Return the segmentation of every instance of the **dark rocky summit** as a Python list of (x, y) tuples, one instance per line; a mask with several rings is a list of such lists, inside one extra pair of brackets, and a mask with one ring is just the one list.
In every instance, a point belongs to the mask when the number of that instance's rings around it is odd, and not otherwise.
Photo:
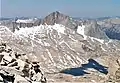
[(57, 11), (55, 12), (54, 12), (45, 17), (42, 21), (42, 24), (53, 25), (56, 23), (57, 24), (61, 24), (67, 27), (75, 29), (74, 28), (77, 26), (74, 22), (73, 24), (74, 20), (72, 18)]
[[(66, 19), (67, 21), (70, 17), (63, 14), (57, 11), (55, 12), (54, 12), (50, 14), (43, 19), (43, 24), (45, 24), (45, 23), (49, 25), (54, 25), (56, 22), (57, 24), (64, 23)], [(64, 21), (64, 22), (63, 23), (63, 21)]]

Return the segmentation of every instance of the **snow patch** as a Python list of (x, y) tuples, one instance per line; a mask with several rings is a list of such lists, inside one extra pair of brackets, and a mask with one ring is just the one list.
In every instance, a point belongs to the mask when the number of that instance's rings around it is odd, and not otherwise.
[(85, 34), (85, 30), (84, 32), (85, 26), (83, 24), (82, 26), (78, 26), (77, 31), (77, 33), (83, 35), (84, 39), (85, 41), (87, 37)]
[(102, 47), (104, 46), (101, 46), (101, 47), (103, 51), (108, 51)]
[(59, 46), (60, 45), (66, 41), (62, 40), (63, 41), (59, 42)]
[(20, 28), (20, 30), (15, 30), (14, 34), (15, 33), (17, 35), (22, 35), (26, 37), (29, 37), (30, 33), (32, 36), (33, 32), (34, 34), (38, 33), (42, 33), (44, 28), (41, 24), (40, 26), (31, 27), (31, 28), (26, 27), (24, 28)]
[(104, 44), (104, 40), (103, 39), (93, 38), (96, 40), (103, 44)]
[(48, 30), (47, 34), (48, 33), (50, 32), (48, 31), (52, 31), (52, 29), (56, 30), (59, 34), (61, 34), (59, 33), (66, 34), (64, 33), (65, 29), (65, 26), (58, 24), (54, 24), (56, 25), (43, 25), (31, 27), (27, 28), (29, 27), (21, 28), (19, 29), (21, 30), (15, 30), (14, 34), (15, 33), (18, 35), (25, 35), (23, 36), (28, 37), (28, 35), (35, 33), (35, 34), (40, 33), (44, 33), (45, 30)]
[(55, 63), (51, 54), (49, 50), (47, 48), (46, 50), (51, 61), (55, 66)]
[(23, 19), (19, 19), (15, 22), (18, 23), (33, 23), (34, 22), (33, 19), (21, 20)]
[(90, 37), (90, 38), (94, 43), (94, 39), (95, 40), (103, 44), (104, 44), (104, 40), (103, 39), (93, 38), (95, 37)]
[(59, 24), (55, 24), (54, 26), (53, 24), (53, 29), (54, 29), (59, 33), (66, 34), (64, 33), (65, 29), (65, 26)]
[(50, 46), (50, 44), (46, 42), (44, 42), (44, 46)]

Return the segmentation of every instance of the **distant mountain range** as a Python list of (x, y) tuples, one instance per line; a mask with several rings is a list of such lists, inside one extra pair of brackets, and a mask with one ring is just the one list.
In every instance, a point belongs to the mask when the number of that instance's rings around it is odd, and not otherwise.
[[(86, 33), (88, 35), (88, 32), (90, 36), (95, 37), (96, 35), (95, 34), (94, 35), (90, 35), (91, 34), (91, 32), (89, 33), (89, 31), (93, 30), (92, 32), (94, 32), (95, 33), (96, 31), (94, 31), (95, 29), (92, 29), (93, 28), (93, 26), (96, 26), (94, 28), (96, 28), (96, 29), (101, 29), (103, 31), (103, 33), (105, 33), (110, 39), (118, 39), (118, 40), (120, 39), (119, 33), (120, 34), (120, 32), (119, 32), (119, 24), (120, 24), (119, 19), (120, 19), (120, 17), (119, 16), (115, 16), (115, 17), (101, 17), (101, 18), (94, 18), (92, 19), (92, 18), (73, 18), (66, 15), (65, 15), (57, 11), (50, 14), (43, 19), (36, 18), (35, 20), (34, 18), (29, 18), (29, 17), (20, 17), (20, 18), (3, 18), (1, 20), (4, 21), (4, 25), (6, 25), (6, 26), (11, 26), (11, 28), (10, 28), (12, 31), (16, 31), (14, 30), (16, 28), (18, 29), (17, 25), (19, 25), (20, 27), (32, 27), (32, 26), (36, 26), (41, 24), (48, 24), (49, 25), (50, 24), (51, 25), (52, 24), (53, 25), (54, 23), (61, 24), (67, 27), (68, 27), (73, 29), (76, 29), (77, 26), (81, 25), (81, 24), (90, 25), (91, 24), (91, 26), (89, 26), (90, 27), (89, 29), (90, 29), (90, 30), (88, 30), (88, 28), (87, 28), (87, 33)], [(19, 22), (20, 20), (26, 20), (27, 21), (27, 19), (32, 19), (33, 20), (33, 23), (31, 23), (30, 22), (26, 24), (26, 23), (23, 23), (23, 21), (21, 21), (22, 23), (19, 25), (19, 23), (12, 23), (12, 22), (15, 22), (16, 19), (19, 19)], [(98, 30), (97, 35), (98, 35), (99, 32), (101, 32), (100, 30)], [(97, 38), (104, 38), (104, 37), (99, 37), (97, 36)], [(5, 20), (8, 20), (5, 22)], [(9, 20), (12, 20), (12, 21), (9, 21)], [(18, 22), (17, 20), (16, 22)], [(97, 28), (98, 26), (99, 28)], [(97, 23), (95, 24), (95, 23)], [(12, 27), (12, 26), (14, 26)], [(100, 34), (102, 34), (100, 33)], [(24, 21), (25, 22), (25, 21)], [(32, 22), (32, 21), (31, 22)], [(117, 23), (117, 24), (116, 24)], [(99, 36), (100, 36), (100, 35)]]
[[(77, 20), (82, 19), (95, 19), (93, 20), (97, 19), (102, 20), (112, 18), (120, 18), (120, 16), (108, 16), (106, 17), (97, 17), (93, 18), (85, 17), (72, 17), (72, 18)], [(23, 19), (36, 18), (42, 19), (43, 18), (35, 17), (14, 17), (10, 18), (12, 17), (6, 18), (8, 17), (4, 17), (0, 18), (0, 20), (8, 20), (18, 18), (19, 19)]]

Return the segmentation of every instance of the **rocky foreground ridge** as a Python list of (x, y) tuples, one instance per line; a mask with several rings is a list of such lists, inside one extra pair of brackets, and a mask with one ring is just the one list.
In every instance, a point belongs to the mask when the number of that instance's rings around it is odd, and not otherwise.
[(18, 83), (34, 83), (32, 82), (46, 83), (46, 79), (43, 74), (43, 73), (40, 69), (40, 65), (37, 64), (40, 62), (29, 62), (28, 60), (28, 56), (27, 58), (26, 54), (20, 54), (14, 51), (8, 46), (4, 43), (1, 43), (0, 41), (0, 82), (9, 83), (7, 82)]

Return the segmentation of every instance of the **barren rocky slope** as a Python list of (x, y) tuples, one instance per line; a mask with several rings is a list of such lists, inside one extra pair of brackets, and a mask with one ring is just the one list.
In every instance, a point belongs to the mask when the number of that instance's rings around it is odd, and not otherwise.
[[(96, 22), (85, 23), (81, 22), (76, 23), (76, 21), (72, 21), (68, 16), (64, 16), (64, 15), (58, 12), (54, 12), (47, 16), (42, 22), (44, 22), (44, 23), (38, 26), (28, 27), (17, 27), (18, 29), (15, 28), (15, 30), (13, 33), (9, 28), (9, 26), (0, 26), (0, 40), (4, 42), (16, 52), (19, 54), (24, 53), (22, 54), (26, 54), (27, 59), (30, 63), (39, 62), (38, 65), (40, 66), (40, 70), (44, 73), (44, 75), (46, 78), (48, 83), (51, 82), (66, 82), (64, 81), (73, 82), (100, 82), (119, 81), (119, 75), (120, 77), (119, 70), (120, 43), (119, 40), (115, 40), (109, 39), (105, 33), (104, 33)], [(66, 18), (69, 19), (65, 23)], [(21, 68), (21, 72), (24, 73), (22, 70)], [(46, 24), (48, 23), (53, 23), (51, 24)], [(7, 63), (6, 67), (7, 66), (9, 68)], [(75, 25), (74, 27), (71, 25)]]

